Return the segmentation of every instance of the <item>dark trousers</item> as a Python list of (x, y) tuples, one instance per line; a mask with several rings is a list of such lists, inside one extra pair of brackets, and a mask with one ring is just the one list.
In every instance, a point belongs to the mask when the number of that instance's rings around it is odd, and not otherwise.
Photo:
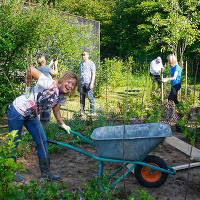
[(178, 104), (179, 103), (177, 99), (178, 91), (180, 90), (181, 86), (181, 84), (178, 84), (171, 86), (171, 91), (168, 97), (168, 101), (174, 101), (175, 104)]
[(90, 112), (93, 113), (95, 112), (95, 105), (94, 107), (95, 103), (93, 93), (93, 89), (91, 89), (89, 88), (89, 84), (83, 84), (85, 85), (80, 85), (80, 100), (81, 108), (81, 112), (84, 112), (85, 110), (85, 100), (86, 94), (87, 94), (90, 104)]
[(161, 79), (160, 75), (153, 75), (151, 72), (150, 74), (151, 78), (154, 84), (155, 83), (157, 82), (160, 86), (161, 84)]

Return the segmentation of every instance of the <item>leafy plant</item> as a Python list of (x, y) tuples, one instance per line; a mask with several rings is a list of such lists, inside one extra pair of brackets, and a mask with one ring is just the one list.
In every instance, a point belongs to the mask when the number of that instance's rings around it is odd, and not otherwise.
[(129, 200), (156, 200), (148, 194), (147, 191), (143, 190), (136, 190), (136, 192), (130, 195), (128, 199)]
[(28, 131), (23, 134), (21, 136), (20, 142), (17, 149), (16, 156), (17, 157), (21, 157), (29, 153), (31, 149), (31, 146), (32, 148), (34, 143), (35, 145), (35, 143), (32, 137)]
[(15, 143), (20, 141), (14, 141), (16, 136), (17, 136), (17, 131), (12, 131), (5, 136), (5, 134), (1, 134), (3, 140), (1, 140), (0, 149), (0, 193), (0, 199), (9, 199), (9, 196), (11, 196), (13, 191), (14, 191), (12, 184), (13, 179), (15, 176), (14, 172), (17, 170), (22, 170), (23, 165), (21, 164), (23, 163), (16, 163), (12, 157), (16, 155), (16, 152), (13, 151), (14, 146), (15, 148)]
[[(104, 188), (109, 188), (110, 184), (109, 180), (105, 177), (99, 179), (99, 177), (94, 176), (92, 180), (88, 183), (84, 184), (79, 180), (74, 183), (74, 186), (67, 188), (65, 184), (61, 183), (51, 182), (47, 182), (43, 180), (39, 182), (31, 181), (27, 184), (15, 185), (15, 190), (13, 194), (15, 195), (15, 200), (30, 200), (28, 199), (35, 200), (53, 200), (57, 199), (62, 200), (70, 200), (74, 199), (79, 200), (89, 199), (94, 200), (120, 200), (114, 194), (113, 190), (108, 189), (107, 192), (101, 192), (98, 187), (98, 184), (101, 179), (101, 182), (104, 186)], [(147, 192), (148, 191), (142, 190), (136, 190), (136, 192), (130, 195), (128, 199), (131, 200), (154, 200), (154, 198), (150, 197)]]
[[(98, 178), (94, 177), (90, 182), (84, 185), (81, 184), (79, 187), (78, 185), (80, 181), (77, 181), (74, 188), (67, 188), (65, 184), (61, 184), (54, 182), (47, 182), (42, 180), (41, 182), (30, 181), (30, 183), (28, 184), (16, 185), (15, 188), (16, 188), (15, 192), (16, 200), (26, 200), (30, 199), (35, 200), (41, 199), (39, 200), (55, 200), (53, 199), (65, 200), (78, 199), (76, 200), (89, 199), (106, 199), (108, 200), (115, 199), (111, 191), (106, 192), (108, 193), (100, 192), (97, 187), (98, 183)], [(103, 179), (105, 186), (107, 182)]]

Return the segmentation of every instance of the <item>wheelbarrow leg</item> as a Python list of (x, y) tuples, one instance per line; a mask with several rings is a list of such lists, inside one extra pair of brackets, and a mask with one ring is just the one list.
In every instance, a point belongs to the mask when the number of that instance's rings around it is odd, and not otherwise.
[[(111, 178), (121, 171), (124, 167), (122, 166), (120, 167), (115, 171), (111, 174), (106, 177), (109, 179)], [(125, 164), (126, 167), (128, 164)]]
[[(136, 165), (134, 163), (131, 168), (130, 166), (130, 169), (126, 170), (126, 172), (110, 186), (110, 189), (114, 188), (117, 184), (121, 181), (134, 169)], [(103, 161), (100, 161), (99, 164), (99, 170), (98, 174), (100, 178), (103, 177)], [(125, 164), (125, 166), (122, 166), (115, 171), (115, 172), (108, 176), (108, 178), (112, 178), (114, 176), (123, 169), (127, 164)], [(99, 179), (98, 181), (98, 186), (100, 191), (103, 192), (108, 192), (105, 190), (104, 189)]]
[(136, 166), (134, 163), (131, 168), (130, 166), (130, 169), (129, 169), (116, 181), (111, 185), (111, 188), (113, 188), (121, 181), (133, 170)]
[(103, 177), (103, 161), (100, 161), (99, 164), (99, 168), (98, 175), (99, 177)]
[(99, 166), (98, 177), (99, 175), (98, 182), (98, 187), (101, 192), (107, 192), (107, 189), (106, 191), (101, 183), (101, 178), (103, 178), (103, 164), (104, 164), (102, 160), (101, 162), (100, 160), (99, 164), (98, 168)]

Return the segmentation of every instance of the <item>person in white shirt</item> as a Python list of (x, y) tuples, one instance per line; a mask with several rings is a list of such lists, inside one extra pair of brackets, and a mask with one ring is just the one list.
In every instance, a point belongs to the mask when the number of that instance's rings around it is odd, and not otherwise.
[(161, 73), (161, 69), (164, 69), (162, 62), (162, 61), (161, 57), (157, 57), (157, 58), (152, 61), (151, 60), (150, 67), (150, 75), (153, 81), (153, 83), (156, 83), (157, 82), (160, 86), (161, 82), (161, 76), (160, 78)]

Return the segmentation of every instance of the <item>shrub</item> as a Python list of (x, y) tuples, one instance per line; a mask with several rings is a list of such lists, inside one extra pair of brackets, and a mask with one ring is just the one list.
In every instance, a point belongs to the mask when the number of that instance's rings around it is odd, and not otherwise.
[[(79, 64), (81, 57), (80, 53), (84, 47), (92, 52), (90, 56), (96, 58), (98, 53), (94, 48), (94, 44), (96, 44), (96, 38), (92, 31), (92, 25), (78, 25), (77, 18), (69, 17), (65, 15), (61, 15), (57, 10), (49, 10), (45, 7), (39, 4), (36, 6), (30, 6), (24, 7), (24, 1), (12, 0), (13, 1), (7, 0), (1, 2), (0, 7), (0, 19), (1, 23), (0, 30), (0, 73), (1, 77), (0, 84), (0, 91), (1, 95), (0, 100), (0, 111), (6, 110), (4, 105), (7, 105), (13, 101), (13, 98), (17, 97), (25, 86), (25, 79), (24, 75), (27, 67), (32, 65), (37, 67), (36, 60), (39, 55), (45, 55), (48, 63), (54, 56), (58, 57), (59, 65), (59, 73), (70, 69), (76, 73), (79, 71)], [(20, 77), (17, 77), (20, 73)]]
[[(14, 190), (12, 184), (13, 179), (15, 175), (14, 174), (15, 171), (21, 169), (23, 167), (22, 163), (16, 163), (13, 158), (10, 157), (15, 156), (15, 152), (13, 150), (15, 144), (14, 140), (17, 135), (17, 131), (12, 131), (6, 135), (6, 139), (5, 137), (2, 137), (2, 139), (0, 147), (0, 188), (0, 199), (7, 199), (11, 198), (12, 194)], [(18, 142), (20, 141), (15, 141)]]

